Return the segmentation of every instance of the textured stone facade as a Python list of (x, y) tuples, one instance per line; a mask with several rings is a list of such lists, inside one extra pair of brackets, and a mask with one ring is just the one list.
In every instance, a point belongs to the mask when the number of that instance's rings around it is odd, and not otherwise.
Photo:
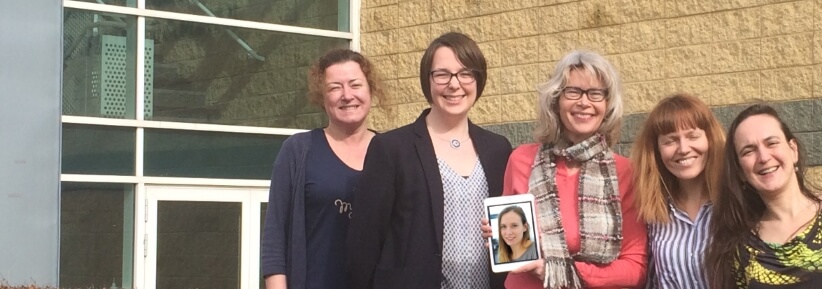
[[(708, 103), (726, 124), (747, 104), (765, 100), (779, 108), (805, 143), (811, 164), (822, 166), (822, 153), (817, 147), (822, 141), (822, 1), (785, 1), (751, 0), (718, 1), (604, 0), (570, 1), (533, 0), (511, 1), (467, 0), (442, 1), (432, 0), (362, 0), (361, 45), (363, 52), (374, 60), (384, 74), (388, 101), (372, 112), (372, 123), (375, 129), (386, 130), (411, 122), (427, 104), (420, 90), (417, 75), (419, 60), (427, 43), (444, 32), (459, 31), (468, 34), (478, 41), (489, 62), (488, 83), (484, 94), (470, 114), (474, 122), (491, 128), (509, 137), (515, 143), (530, 141), (531, 122), (535, 119), (536, 85), (546, 80), (553, 65), (564, 54), (574, 49), (588, 49), (602, 53), (615, 64), (625, 82), (624, 101), (627, 115), (618, 151), (626, 152), (638, 126), (659, 99), (676, 92), (686, 92), (696, 95)], [(812, 178), (822, 182), (822, 167), (811, 171)]]

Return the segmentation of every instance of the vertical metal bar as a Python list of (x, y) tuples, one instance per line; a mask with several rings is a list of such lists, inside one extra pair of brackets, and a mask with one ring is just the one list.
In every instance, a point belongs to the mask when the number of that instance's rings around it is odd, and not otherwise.
[(137, 17), (136, 34), (136, 51), (134, 51), (135, 61), (135, 85), (134, 90), (136, 97), (135, 107), (136, 115), (135, 119), (139, 121), (145, 119), (145, 67), (146, 69), (145, 60), (146, 47), (145, 34), (145, 17)]
[(352, 37), (350, 45), (351, 49), (355, 51), (361, 51), (360, 42), (360, 36), (361, 38), (360, 29), (360, 14), (361, 0), (350, 0), (350, 14), (349, 18), (350, 26), (350, 33), (352, 33)]
[(137, 216), (135, 222), (134, 247), (132, 249), (135, 256), (133, 260), (133, 283), (131, 288), (150, 288), (145, 284), (146, 272), (146, 261), (148, 244), (147, 243), (147, 233), (148, 207), (147, 195), (144, 183), (138, 183), (135, 187), (135, 194), (134, 198), (135, 202), (135, 216)]
[(134, 224), (135, 214), (134, 184), (124, 184), (123, 223), (122, 265), (122, 274), (119, 287), (124, 288), (133, 288), (133, 273), (134, 257), (135, 253), (134, 248), (135, 222)]

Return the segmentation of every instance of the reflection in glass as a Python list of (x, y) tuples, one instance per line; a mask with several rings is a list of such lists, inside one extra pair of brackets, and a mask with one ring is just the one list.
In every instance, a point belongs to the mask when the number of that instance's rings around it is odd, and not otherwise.
[(136, 111), (135, 106), (135, 62), (135, 17), (116, 14), (65, 9), (64, 15), (63, 78), (63, 114), (68, 115), (129, 119), (134, 119)]
[(116, 287), (132, 288), (133, 242), (133, 211), (134, 205), (133, 184), (79, 183), (64, 182), (61, 188), (60, 231), (60, 274), (59, 281), (62, 288), (110, 288), (113, 282)]
[(234, 19), (262, 22), (345, 32), (349, 31), (349, 20), (348, 0), (247, 0), (243, 1), (227, 0), (146, 0), (146, 7), (150, 9)]
[(324, 125), (326, 116), (321, 110), (309, 104), (305, 97), (307, 89), (306, 78), (308, 68), (320, 55), (331, 48), (348, 47), (348, 40), (290, 34), (150, 18), (147, 21), (146, 42), (153, 43), (153, 82), (146, 92), (152, 99), (150, 110), (152, 114), (145, 117), (150, 120), (254, 126), (294, 128), (312, 128)]
[(84, 125), (64, 123), (62, 133), (62, 173), (71, 174), (130, 175), (134, 175), (135, 159), (135, 128), (129, 128), (93, 125)]
[(191, 131), (152, 129), (145, 129), (145, 176), (154, 176), (216, 178), (263, 179), (270, 179), (273, 162), (283, 142), (287, 136)]
[(85, 2), (89, 2), (101, 4), (112, 5), (121, 6), (136, 7), (136, 0), (73, 0), (76, 1)]
[(157, 289), (195, 288), (204, 289), (227, 289), (240, 287), (240, 248), (242, 203), (164, 201), (158, 201), (157, 252)]

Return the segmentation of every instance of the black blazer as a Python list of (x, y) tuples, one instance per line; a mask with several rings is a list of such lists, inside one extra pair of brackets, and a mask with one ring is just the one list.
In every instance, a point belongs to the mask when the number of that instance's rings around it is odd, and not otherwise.
[[(362, 289), (405, 288), (440, 289), (442, 278), (442, 256), (444, 217), (444, 191), (432, 142), (427, 130), (425, 118), (431, 109), (426, 109), (414, 123), (376, 136), (371, 140), (366, 157), (362, 176), (351, 203), (353, 211), (347, 237), (347, 262), (352, 288)], [(469, 121), (469, 134), (487, 178), (490, 196), (500, 196), (502, 191), (504, 173), (511, 150), (511, 144), (506, 138), (478, 127)], [(491, 288), (503, 288), (504, 274), (492, 274)], [(481, 234), (479, 224), (477, 219), (477, 235)]]

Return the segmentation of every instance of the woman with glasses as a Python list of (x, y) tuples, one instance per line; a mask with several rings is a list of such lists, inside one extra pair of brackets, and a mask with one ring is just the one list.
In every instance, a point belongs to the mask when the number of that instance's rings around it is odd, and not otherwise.
[(477, 44), (468, 36), (458, 33), (447, 33), (434, 40), (425, 51), (420, 64), (420, 85), (430, 108), (424, 110), (414, 123), (376, 136), (368, 150), (362, 178), (355, 192), (353, 205), (355, 209), (348, 232), (347, 248), (349, 269), (353, 288), (501, 288), (501, 282), (491, 286), (489, 254), (483, 246), (484, 240), (475, 233), (478, 228), (476, 221), (483, 216), (483, 199), (501, 194), (502, 178), (512, 145), (505, 138), (474, 125), (468, 118), (468, 112), (482, 94), (486, 81), (486, 61)]
[[(543, 259), (527, 263), (507, 275), (506, 288), (634, 288), (642, 285), (645, 279), (647, 238), (645, 224), (639, 221), (633, 202), (633, 191), (630, 163), (627, 159), (614, 153), (610, 147), (616, 142), (623, 109), (620, 79), (614, 67), (600, 55), (585, 51), (574, 51), (562, 58), (557, 64), (549, 81), (539, 87), (538, 114), (535, 130), (536, 143), (522, 145), (512, 152), (505, 173), (503, 195), (534, 194), (537, 201), (537, 230)], [(490, 237), (490, 226), (483, 220), (483, 237)]]

